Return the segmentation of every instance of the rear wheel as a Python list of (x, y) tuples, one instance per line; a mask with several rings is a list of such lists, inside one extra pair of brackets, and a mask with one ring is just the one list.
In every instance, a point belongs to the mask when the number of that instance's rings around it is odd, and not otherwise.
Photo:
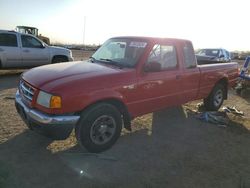
[(226, 89), (224, 85), (220, 84), (216, 84), (212, 91), (207, 98), (204, 99), (204, 106), (206, 110), (212, 111), (216, 111), (220, 108), (223, 103), (225, 94), (226, 94)]
[(57, 56), (52, 59), (52, 63), (57, 63), (64, 62), (68, 62), (68, 58), (63, 56)]
[(116, 142), (120, 135), (122, 127), (122, 120), (120, 112), (116, 108), (116, 107), (110, 104), (105, 103), (101, 103), (93, 106), (88, 109), (82, 113), (81, 117), (75, 129), (75, 134), (77, 139), (80, 146), (85, 147), (88, 151), (93, 152), (100, 152), (104, 151), (108, 149)]
[(241, 95), (242, 89), (240, 88), (241, 89), (236, 89), (236, 93), (237, 95)]

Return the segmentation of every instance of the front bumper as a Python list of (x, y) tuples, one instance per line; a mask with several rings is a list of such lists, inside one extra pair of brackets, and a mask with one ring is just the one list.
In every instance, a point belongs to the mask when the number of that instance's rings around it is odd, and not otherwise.
[(72, 57), (68, 57), (69, 62), (70, 61), (74, 61), (74, 58)]
[(69, 136), (80, 117), (81, 116), (73, 115), (52, 115), (46, 114), (35, 109), (32, 109), (22, 102), (22, 99), (19, 93), (17, 90), (15, 100), (15, 104), (17, 111), (23, 120), (29, 128), (38, 132), (44, 133), (46, 135), (54, 139), (60, 140), (65, 139)]

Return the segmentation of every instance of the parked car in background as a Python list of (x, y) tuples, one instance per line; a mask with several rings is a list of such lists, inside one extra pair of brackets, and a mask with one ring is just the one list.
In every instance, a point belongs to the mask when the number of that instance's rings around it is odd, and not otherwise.
[(239, 52), (238, 59), (241, 60), (245, 60), (247, 57), (248, 56), (250, 55), (247, 53), (241, 52), (240, 54)]
[(239, 57), (239, 53), (237, 52), (230, 52), (231, 56), (231, 60), (237, 60)]
[(62, 62), (73, 61), (72, 52), (65, 48), (50, 46), (46, 44), (35, 36), (28, 34), (24, 34), (14, 31), (0, 30), (0, 68), (14, 68), (33, 67), (48, 64)]
[(197, 60), (198, 64), (205, 64), (218, 63), (227, 62), (231, 62), (231, 57), (230, 52), (224, 49), (220, 48), (216, 48), (212, 49), (202, 49), (197, 52), (196, 55)]

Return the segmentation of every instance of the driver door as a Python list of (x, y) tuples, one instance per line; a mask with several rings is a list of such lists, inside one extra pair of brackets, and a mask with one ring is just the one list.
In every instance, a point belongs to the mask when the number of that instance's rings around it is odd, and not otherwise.
[(49, 60), (50, 60), (49, 55), (50, 57), (49, 50), (46, 46), (45, 46), (38, 40), (36, 38), (29, 35), (21, 35), (21, 39), (22, 45), (21, 54), (23, 62), (23, 65), (29, 67), (44, 65), (50, 63)]

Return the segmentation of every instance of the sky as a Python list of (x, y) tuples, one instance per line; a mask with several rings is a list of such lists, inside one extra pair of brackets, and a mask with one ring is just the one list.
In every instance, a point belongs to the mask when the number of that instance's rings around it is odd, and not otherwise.
[(196, 49), (201, 48), (224, 48), (230, 50), (250, 50), (250, 20), (249, 11), (250, 3), (246, 0), (147, 0), (0, 0), (0, 29), (5, 29), (12, 30), (18, 25), (24, 25), (37, 27), (42, 35), (49, 37), (52, 42), (68, 44), (101, 44), (110, 37), (119, 36), (146, 36), (188, 39), (192, 41)]

